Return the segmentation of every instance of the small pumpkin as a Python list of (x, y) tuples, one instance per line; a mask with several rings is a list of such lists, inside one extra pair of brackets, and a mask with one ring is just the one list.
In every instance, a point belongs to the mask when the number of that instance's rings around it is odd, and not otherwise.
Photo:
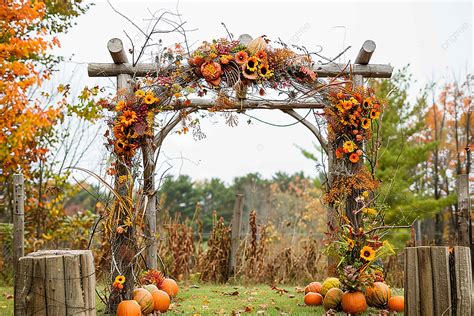
[(321, 291), (321, 295), (325, 296), (329, 289), (334, 288), (340, 288), (341, 284), (338, 278), (333, 277), (329, 277), (331, 278), (328, 278), (323, 282)]
[(337, 311), (341, 309), (341, 303), (343, 292), (341, 289), (337, 288), (330, 288), (324, 297), (323, 302), (323, 306), (326, 311), (332, 309)]
[(125, 300), (120, 302), (117, 308), (116, 316), (141, 316), (141, 308), (139, 304), (134, 300)]
[(308, 292), (304, 297), (304, 302), (306, 305), (313, 306), (321, 305), (323, 300), (323, 296), (321, 294), (313, 292)]
[(132, 295), (134, 300), (140, 305), (142, 313), (146, 315), (154, 311), (153, 310), (154, 303), (152, 295), (150, 292), (143, 288), (138, 288), (133, 290), (133, 294)]
[(258, 37), (249, 42), (249, 43), (247, 46), (247, 48), (252, 55), (261, 50), (265, 50), (266, 46), (267, 48), (267, 43), (263, 37)]
[(322, 287), (321, 283), (317, 282), (312, 282), (306, 286), (305, 289), (305, 294), (306, 294), (310, 292), (319, 293), (321, 293), (321, 289)]
[(392, 296), (388, 301), (388, 307), (390, 311), (400, 312), (404, 312), (404, 297), (402, 296)]
[(170, 278), (165, 278), (162, 283), (161, 288), (161, 290), (165, 291), (171, 297), (173, 297), (177, 295), (179, 291), (179, 288), (175, 280), (174, 280)]
[(367, 310), (367, 305), (365, 297), (363, 293), (359, 291), (350, 292), (348, 291), (342, 295), (341, 301), (342, 309), (344, 312), (353, 314), (362, 313)]
[(391, 296), (390, 288), (384, 283), (380, 282), (375, 282), (372, 287), (368, 287), (366, 290), (365, 295), (367, 303), (370, 306), (378, 308), (385, 308)]
[(165, 291), (161, 290), (157, 290), (153, 292), (152, 291), (153, 303), (154, 301), (153, 309), (162, 313), (166, 312), (169, 308), (171, 302), (169, 296)]
[(159, 290), (157, 286), (153, 284), (146, 284), (148, 285), (144, 285), (143, 288), (150, 292), (151, 293), (152, 293), (157, 290)]

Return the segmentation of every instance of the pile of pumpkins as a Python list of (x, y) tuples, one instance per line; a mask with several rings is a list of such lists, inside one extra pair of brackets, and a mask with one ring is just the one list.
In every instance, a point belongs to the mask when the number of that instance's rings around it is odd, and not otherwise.
[(171, 298), (176, 296), (179, 290), (177, 283), (173, 279), (165, 278), (159, 290), (156, 285), (151, 284), (145, 285), (141, 288), (137, 288), (133, 290), (133, 300), (123, 300), (118, 306), (116, 316), (138, 316), (151, 314), (155, 312), (164, 313), (169, 309), (171, 302)]
[(312, 306), (322, 305), (326, 311), (332, 310), (335, 311), (343, 311), (350, 314), (357, 314), (365, 312), (368, 306), (383, 309), (387, 309), (394, 312), (404, 312), (404, 296), (392, 296), (388, 285), (382, 282), (375, 282), (372, 287), (367, 288), (365, 293), (359, 292), (343, 292), (341, 289), (341, 284), (338, 278), (327, 278), (322, 284), (319, 282), (312, 282), (305, 287), (304, 304)]

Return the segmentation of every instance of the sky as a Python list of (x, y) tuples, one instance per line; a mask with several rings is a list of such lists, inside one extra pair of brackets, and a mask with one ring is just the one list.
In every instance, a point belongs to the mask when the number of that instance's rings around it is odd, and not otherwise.
[[(216, 2), (194, 1), (167, 2), (161, 1), (111, 1), (114, 7), (142, 27), (147, 27), (151, 13), (163, 8), (175, 11), (177, 5), (187, 28), (196, 30), (188, 33), (188, 41), (195, 49), (201, 41), (227, 36), (221, 22), (225, 23), (230, 32), (236, 36), (246, 33), (254, 37), (265, 35), (271, 39), (281, 38), (284, 42), (302, 45), (311, 50), (323, 48), (322, 54), (329, 57), (335, 56), (345, 48), (352, 46), (338, 61), (343, 62), (354, 60), (363, 42), (368, 39), (374, 40), (377, 46), (370, 63), (391, 64), (396, 70), (407, 65), (414, 77), (410, 96), (414, 99), (420, 88), (430, 82), (440, 83), (458, 78), (473, 70), (472, 26), (473, 20), (472, 2), (404, 2), (328, 2), (222, 1)], [(316, 140), (306, 128), (299, 124), (288, 127), (276, 127), (253, 120), (252, 124), (247, 124), (248, 116), (239, 117), (239, 125), (233, 128), (226, 125), (223, 118), (216, 117), (201, 120), (201, 128), (207, 137), (199, 141), (194, 140), (191, 134), (169, 136), (164, 143), (158, 173), (170, 168), (169, 172), (174, 175), (187, 174), (196, 179), (218, 177), (228, 182), (234, 177), (244, 175), (250, 172), (259, 172), (265, 177), (271, 177), (277, 170), (291, 173), (302, 171), (308, 175), (317, 175), (315, 163), (305, 158), (298, 148), (312, 149)], [(124, 29), (136, 43), (140, 43), (139, 33), (130, 23), (115, 13), (106, 1), (98, 1), (87, 13), (77, 19), (77, 25), (66, 34), (60, 36), (61, 47), (54, 52), (69, 59), (56, 75), (55, 81), (69, 81), (76, 87), (99, 85), (114, 89), (115, 79), (87, 78), (87, 62), (112, 62), (106, 46), (108, 40), (114, 37), (121, 38), (128, 49)], [(79, 165), (96, 171), (100, 169), (106, 152), (102, 145), (103, 139), (99, 137)], [(280, 111), (265, 111), (259, 110), (247, 113), (273, 124), (282, 125), (291, 124), (295, 120)], [(164, 44), (182, 41), (178, 34), (163, 36)], [(105, 124), (98, 122), (95, 128), (105, 131)]]

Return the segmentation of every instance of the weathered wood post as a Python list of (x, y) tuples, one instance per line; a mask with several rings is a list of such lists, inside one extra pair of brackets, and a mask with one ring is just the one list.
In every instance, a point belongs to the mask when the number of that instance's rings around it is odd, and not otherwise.
[(23, 174), (13, 174), (13, 196), (14, 200), (13, 207), (14, 205), (13, 212), (13, 254), (14, 276), (14, 281), (17, 277), (17, 268), (19, 259), (24, 256), (24, 178)]
[(416, 316), (420, 315), (427, 316), (449, 315), (458, 316), (472, 315), (472, 277), (470, 251), (469, 247), (455, 247), (451, 248), (438, 246), (431, 247), (427, 246), (421, 246), (419, 247), (407, 247), (405, 250), (405, 279), (404, 283), (405, 307), (405, 315)]
[(238, 248), (240, 243), (241, 233), (241, 226), (242, 218), (244, 203), (244, 194), (236, 194), (236, 200), (232, 218), (231, 231), (231, 249), (230, 253), (228, 275), (230, 276), (234, 274), (236, 266), (237, 261), (236, 256)]
[(18, 265), (19, 276), (15, 281), (16, 297), (15, 295), (14, 310), (15, 316), (35, 315), (44, 316), (51, 315), (66, 316), (70, 315), (91, 316), (96, 316), (96, 295), (95, 290), (96, 284), (93, 254), (90, 250), (47, 250), (35, 252), (20, 258)]
[(458, 213), (457, 220), (458, 218), (457, 237), (457, 245), (462, 246), (470, 247), (471, 240), (470, 239), (470, 225), (471, 211), (470, 209), (471, 205), (469, 191), (469, 174), (459, 174), (457, 177), (458, 208)]

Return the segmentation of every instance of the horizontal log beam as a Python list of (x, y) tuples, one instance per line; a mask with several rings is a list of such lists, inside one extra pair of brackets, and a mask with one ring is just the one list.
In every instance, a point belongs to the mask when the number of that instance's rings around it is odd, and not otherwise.
[[(88, 66), (88, 73), (89, 77), (112, 77), (121, 74), (128, 74), (135, 77), (156, 76), (159, 70), (157, 64), (153, 63), (144, 63), (138, 64), (134, 67), (128, 63), (123, 64), (103, 63), (90, 63)], [(393, 71), (393, 66), (382, 64), (376, 64), (360, 65), (356, 64), (352, 66), (352, 74), (355, 75), (359, 74), (366, 78), (390, 78)], [(327, 65), (317, 65), (312, 69), (317, 73), (319, 78), (330, 77), (334, 77), (340, 75), (349, 75), (351, 68), (345, 64), (329, 64)]]
[[(295, 109), (321, 109), (325, 107), (325, 104), (317, 102), (299, 102), (277, 101), (270, 101), (245, 100), (241, 101), (237, 101), (234, 107), (227, 107), (222, 110), (237, 111), (243, 111), (253, 109), (261, 109), (265, 110), (274, 109), (286, 110)], [(209, 99), (191, 99), (190, 105), (185, 105), (181, 102), (169, 104), (169, 108), (165, 108), (164, 111), (187, 109), (208, 110), (212, 108), (218, 107), (215, 100)]]

